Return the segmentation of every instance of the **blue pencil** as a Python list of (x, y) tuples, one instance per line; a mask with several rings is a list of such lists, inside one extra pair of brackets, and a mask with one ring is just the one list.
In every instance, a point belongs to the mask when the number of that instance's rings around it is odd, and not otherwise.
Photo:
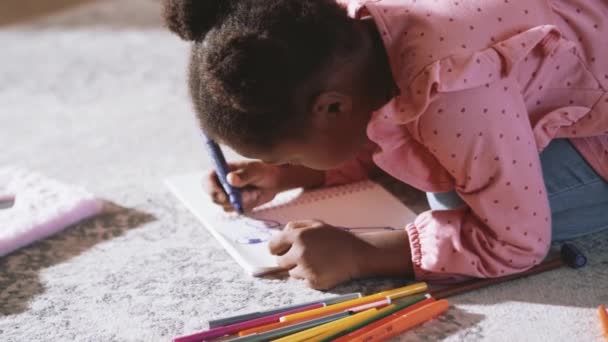
[(201, 134), (205, 142), (210, 155), (214, 162), (217, 175), (220, 182), (224, 190), (228, 196), (230, 202), (233, 207), (239, 214), (243, 214), (244, 210), (242, 204), (241, 194), (240, 190), (230, 185), (227, 180), (227, 176), (230, 171), (220, 147), (211, 139), (201, 132)]

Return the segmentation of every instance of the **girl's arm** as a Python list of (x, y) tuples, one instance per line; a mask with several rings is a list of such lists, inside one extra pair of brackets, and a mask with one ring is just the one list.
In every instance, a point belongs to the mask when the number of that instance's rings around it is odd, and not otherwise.
[(384, 232), (372, 233), (358, 235), (359, 237), (367, 243), (367, 248), (364, 248), (357, 256), (357, 264), (359, 268), (359, 277), (388, 276), (396, 276), (413, 275), (410, 247), (406, 231), (388, 231)]
[[(415, 221), (406, 227), (411, 248), (413, 269), (417, 278), (431, 280), (459, 280), (465, 277), (498, 277), (524, 271), (541, 262), (548, 252), (551, 240), (551, 214), (542, 174), (539, 156), (524, 101), (511, 80), (506, 80), (493, 87), (443, 94), (428, 109), (429, 114), (419, 127), (421, 138), (425, 145), (418, 148), (431, 150), (441, 166), (450, 172), (456, 191), (467, 205), (457, 209), (429, 211), (419, 215)], [(444, 108), (445, 116), (434, 115), (439, 108)], [(462, 114), (460, 108), (466, 108), (467, 115)], [(503, 89), (515, 89), (511, 94)]]

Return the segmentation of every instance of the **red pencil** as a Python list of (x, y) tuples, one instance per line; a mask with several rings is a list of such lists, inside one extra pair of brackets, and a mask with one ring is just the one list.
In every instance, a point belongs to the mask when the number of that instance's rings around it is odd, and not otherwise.
[(333, 340), (333, 342), (342, 342), (351, 341), (356, 338), (363, 334), (367, 331), (380, 327), (405, 314), (409, 313), (427, 305), (436, 301), (432, 297), (423, 300), (419, 302), (394, 313), (362, 328), (345, 335)]

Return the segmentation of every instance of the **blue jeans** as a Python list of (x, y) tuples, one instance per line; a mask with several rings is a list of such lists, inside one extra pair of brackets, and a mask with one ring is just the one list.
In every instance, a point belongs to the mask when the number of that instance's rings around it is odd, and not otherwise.
[[(549, 145), (540, 155), (544, 179), (547, 189), (552, 216), (552, 240), (557, 241), (570, 239), (597, 232), (608, 228), (608, 183), (594, 171), (574, 148), (567, 139), (555, 139)], [(464, 201), (453, 191), (444, 193), (426, 193), (431, 209), (438, 210), (454, 209), (464, 205)]]

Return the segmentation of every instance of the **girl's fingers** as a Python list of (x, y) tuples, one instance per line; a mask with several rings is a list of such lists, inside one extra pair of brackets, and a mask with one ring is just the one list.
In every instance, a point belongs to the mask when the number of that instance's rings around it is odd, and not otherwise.
[(261, 194), (261, 191), (256, 189), (252, 189), (250, 190), (245, 190), (241, 192), (241, 199), (244, 207), (250, 209), (256, 206), (256, 204)]
[[(274, 198), (275, 194), (271, 189), (265, 189), (256, 186), (256, 183), (263, 181), (267, 175), (267, 171), (264, 164), (259, 162), (239, 162), (229, 164), (229, 169), (234, 170), (227, 175), (227, 179), (230, 184), (241, 189), (241, 198), (244, 209), (249, 210), (268, 202)], [(229, 198), (224, 191), (216, 172), (212, 170), (209, 174), (206, 180), (207, 186), (206, 188), (214, 203), (221, 205), (227, 211), (234, 211), (230, 205)]]
[(288, 231), (289, 230), (295, 230), (299, 229), (314, 228), (319, 227), (324, 225), (325, 224), (321, 221), (317, 220), (299, 220), (295, 221), (291, 221), (287, 223), (284, 229), (284, 230)]
[(293, 247), (291, 248), (290, 248), (288, 252), (282, 255), (277, 257), (277, 264), (280, 268), (288, 270), (292, 269), (298, 265), (299, 256), (298, 255), (298, 251), (296, 251)]
[(251, 209), (255, 208), (271, 201), (275, 197), (275, 193), (271, 191), (267, 191), (257, 190), (258, 194), (256, 198), (251, 204)]
[(268, 246), (271, 254), (281, 256), (288, 252), (291, 247), (293, 243), (293, 237), (294, 235), (290, 232), (282, 231), (279, 233), (274, 235), (269, 242)]
[(211, 193), (215, 192), (222, 189), (218, 178), (216, 173), (212, 171), (211, 173), (210, 171), (207, 177), (203, 182), (203, 188), (208, 190)]
[(224, 207), (226, 203), (227, 205), (228, 199), (221, 186), (215, 172), (210, 172), (206, 180), (207, 184), (204, 188), (206, 189), (211, 198), (214, 203)]
[(244, 187), (250, 185), (255, 185), (263, 179), (266, 175), (266, 170), (263, 164), (254, 162), (248, 164), (245, 166), (234, 170), (227, 175), (227, 179), (230, 184), (237, 187)]
[(233, 171), (228, 174), (227, 176), (227, 180), (230, 185), (237, 187), (243, 187), (247, 185), (243, 180), (241, 175), (239, 171), (242, 171), (240, 170), (236, 170), (238, 171)]
[(253, 209), (264, 203), (263, 199), (263, 195), (264, 191), (257, 189), (250, 189), (246, 190), (242, 190), (241, 195), (241, 199), (244, 209), (248, 211)]
[[(210, 190), (211, 189), (216, 189), (221, 190), (223, 189), (217, 174), (215, 170), (210, 171), (206, 182)], [(250, 163), (246, 162), (240, 162), (236, 163), (232, 163), (227, 166), (231, 172), (227, 174), (227, 179), (230, 184), (234, 186), (238, 185), (230, 183), (230, 178), (235, 176), (229, 176), (237, 171), (237, 173), (241, 170), (247, 168)]]
[[(262, 195), (263, 191), (256, 189), (246, 190), (241, 192), (241, 199), (243, 207), (247, 210), (250, 210), (260, 205), (269, 201), (269, 196), (271, 200), (273, 196), (266, 195)], [(223, 191), (218, 191), (211, 193), (212, 201), (217, 204), (227, 208), (233, 209), (228, 197)]]
[(294, 221), (290, 222), (285, 226), (281, 232), (273, 236), (269, 243), (269, 247), (271, 254), (281, 256), (287, 253), (298, 253), (298, 251), (292, 251), (293, 247), (293, 244), (297, 237), (301, 232), (299, 230), (317, 226), (322, 223), (320, 221), (314, 220), (302, 220), (300, 221)]
[(295, 279), (305, 279), (307, 278), (307, 274), (300, 265), (290, 269), (288, 273), (289, 273), (290, 277), (291, 277)]
[(214, 191), (211, 196), (214, 203), (218, 204), (222, 204), (227, 202), (227, 196), (222, 192), (218, 191)]

